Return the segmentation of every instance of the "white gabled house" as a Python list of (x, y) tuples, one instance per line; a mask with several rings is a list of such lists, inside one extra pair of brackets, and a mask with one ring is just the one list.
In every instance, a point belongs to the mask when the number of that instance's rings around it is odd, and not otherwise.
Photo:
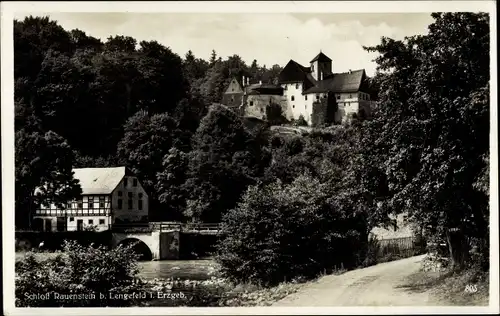
[(59, 208), (49, 201), (49, 207), (41, 205), (37, 207), (33, 218), (35, 227), (45, 231), (69, 231), (86, 230), (92, 228), (100, 231), (108, 229), (114, 224), (128, 224), (147, 223), (149, 210), (148, 196), (137, 177), (125, 167), (116, 167), (112, 168), (89, 168), (73, 169), (75, 179), (79, 180), (82, 190), (82, 195), (76, 200), (68, 201), (65, 208)]

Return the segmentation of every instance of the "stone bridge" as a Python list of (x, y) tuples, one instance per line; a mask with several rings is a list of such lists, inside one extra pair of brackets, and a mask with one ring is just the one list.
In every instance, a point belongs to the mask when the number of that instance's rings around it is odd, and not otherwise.
[(114, 248), (120, 245), (126, 245), (135, 244), (134, 248), (138, 253), (142, 254), (142, 259), (147, 260), (166, 260), (179, 259), (180, 255), (180, 237), (181, 233), (188, 234), (215, 235), (219, 233), (220, 224), (192, 224), (170, 223), (160, 223), (152, 222), (149, 226), (144, 228), (138, 227), (122, 227), (116, 226), (111, 229), (112, 234), (111, 247)]

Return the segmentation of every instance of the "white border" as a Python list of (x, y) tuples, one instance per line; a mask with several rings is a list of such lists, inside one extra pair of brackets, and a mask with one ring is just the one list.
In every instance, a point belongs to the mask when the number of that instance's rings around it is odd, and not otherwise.
[[(1, 2), (1, 92), (2, 182), (3, 257), (4, 261), (3, 273), (4, 279), (4, 315), (92, 315), (96, 314), (123, 315), (131, 314), (148, 315), (177, 314), (181, 315), (196, 314), (365, 314), (454, 314), (499, 313), (499, 300), (498, 213), (497, 92), (496, 5), (494, 1), (345, 1), (338, 2), (314, 1), (285, 2), (279, 1), (183, 2), (169, 2)], [(490, 303), (488, 307), (316, 307), (211, 308), (47, 308), (42, 309), (26, 308), (15, 308), (14, 303), (14, 189), (14, 169), (13, 52), (13, 12), (184, 12), (203, 13), (207, 12), (222, 13), (317, 13), (366, 13), (441, 12), (469, 11), (490, 13), (491, 37), (491, 93), (490, 182), (491, 189), (490, 208), (490, 247), (491, 251), (490, 270)]]

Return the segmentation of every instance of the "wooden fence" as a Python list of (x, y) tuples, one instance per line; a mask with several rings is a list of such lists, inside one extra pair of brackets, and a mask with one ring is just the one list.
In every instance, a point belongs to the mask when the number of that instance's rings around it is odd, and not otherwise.
[(420, 254), (423, 248), (419, 245), (416, 237), (404, 237), (400, 238), (383, 239), (378, 241), (378, 258), (388, 258), (393, 257), (404, 258), (409, 257)]

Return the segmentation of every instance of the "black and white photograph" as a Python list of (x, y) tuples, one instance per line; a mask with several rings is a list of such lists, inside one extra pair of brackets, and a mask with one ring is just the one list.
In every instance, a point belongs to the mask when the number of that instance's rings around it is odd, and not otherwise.
[(126, 314), (336, 314), (498, 313), (498, 209), (496, 5), (493, 1), (384, 1), (135, 2), (2, 2), (2, 199), (4, 307), (5, 315)]

